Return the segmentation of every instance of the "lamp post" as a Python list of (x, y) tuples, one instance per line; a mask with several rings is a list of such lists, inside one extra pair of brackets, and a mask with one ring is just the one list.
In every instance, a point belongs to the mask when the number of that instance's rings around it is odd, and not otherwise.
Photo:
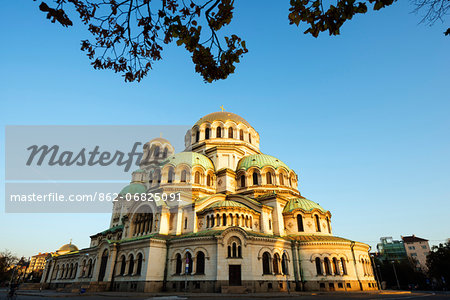
[(398, 290), (400, 290), (400, 286), (399, 281), (398, 279), (396, 270), (395, 265), (395, 261), (392, 261), (393, 271), (394, 269), (394, 274), (396, 279), (397, 285)]

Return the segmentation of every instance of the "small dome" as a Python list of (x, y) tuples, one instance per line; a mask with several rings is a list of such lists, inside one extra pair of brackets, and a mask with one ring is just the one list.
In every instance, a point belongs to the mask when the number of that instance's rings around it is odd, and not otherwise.
[(78, 248), (78, 247), (70, 243), (71, 244), (66, 244), (60, 247), (57, 252), (59, 253), (63, 252), (66, 253), (80, 250)]
[(147, 189), (145, 185), (138, 183), (132, 183), (123, 188), (119, 194), (121, 195), (130, 194), (139, 194), (146, 193)]
[(271, 166), (275, 168), (276, 169), (280, 167), (283, 167), (289, 171), (290, 171), (290, 168), (284, 163), (280, 160), (272, 156), (263, 154), (256, 154), (254, 155), (250, 155), (242, 158), (238, 163), (237, 169), (236, 170), (244, 169), (246, 170), (252, 167), (257, 167), (261, 169), (262, 168), (266, 166)]
[(203, 123), (207, 122), (211, 123), (217, 120), (219, 120), (225, 122), (229, 120), (233, 121), (238, 124), (238, 123), (242, 123), (249, 127), (251, 127), (251, 125), (243, 118), (236, 114), (229, 112), (224, 111), (222, 112), (217, 112), (211, 113), (203, 117), (198, 121), (197, 121), (195, 125), (199, 125)]
[(180, 164), (185, 164), (191, 167), (197, 165), (199, 165), (208, 170), (208, 169), (215, 170), (214, 166), (211, 160), (207, 157), (201, 154), (193, 152), (181, 152), (169, 157), (166, 161), (163, 162), (163, 165), (170, 164), (176, 166)]
[(328, 212), (323, 208), (319, 205), (319, 204), (305, 198), (294, 198), (289, 201), (286, 205), (283, 211), (283, 213), (288, 213), (293, 211), (296, 209), (300, 209), (307, 212), (312, 211), (315, 209), (317, 209), (322, 212), (324, 213)]
[(229, 200), (222, 200), (213, 203), (201, 211), (204, 211), (211, 210), (215, 208), (235, 208), (252, 209), (247, 206), (238, 202)]

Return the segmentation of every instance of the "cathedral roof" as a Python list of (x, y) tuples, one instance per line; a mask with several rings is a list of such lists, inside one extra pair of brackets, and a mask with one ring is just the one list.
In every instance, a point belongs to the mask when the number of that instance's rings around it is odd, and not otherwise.
[(197, 165), (203, 166), (206, 170), (210, 169), (215, 170), (214, 166), (212, 162), (209, 158), (204, 155), (198, 153), (192, 152), (181, 152), (169, 157), (166, 161), (163, 162), (163, 165), (167, 164), (171, 164), (175, 166), (179, 165), (180, 164), (185, 164), (191, 167)]
[(222, 112), (217, 112), (211, 113), (203, 117), (197, 121), (195, 125), (199, 125), (203, 123), (207, 122), (211, 123), (217, 120), (225, 122), (229, 120), (233, 121), (236, 123), (242, 123), (250, 127), (252, 126), (243, 118), (236, 114), (229, 112), (224, 111)]
[(275, 168), (276, 169), (280, 167), (283, 167), (289, 171), (290, 171), (290, 169), (287, 165), (277, 158), (270, 155), (262, 154), (253, 154), (255, 155), (250, 155), (242, 158), (238, 163), (237, 170), (244, 169), (246, 170), (252, 167), (255, 167), (262, 168), (266, 166), (271, 166)]
[(121, 195), (130, 194), (137, 194), (146, 193), (147, 189), (146, 186), (140, 183), (131, 183), (123, 188), (119, 194)]
[(286, 205), (282, 213), (286, 213), (291, 212), (296, 209), (300, 209), (307, 212), (316, 209), (324, 213), (327, 211), (319, 205), (319, 204), (305, 198), (294, 198), (289, 201)]

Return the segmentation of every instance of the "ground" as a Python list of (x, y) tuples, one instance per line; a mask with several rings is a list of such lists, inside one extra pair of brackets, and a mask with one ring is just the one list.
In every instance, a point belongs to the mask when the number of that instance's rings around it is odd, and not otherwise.
[[(173, 294), (154, 294), (132, 293), (117, 293), (119, 292), (87, 294), (81, 295), (48, 291), (38, 292), (40, 291), (19, 291), (17, 300), (36, 300), (53, 298), (76, 299), (84, 300), (99, 299), (109, 300), (130, 299), (177, 300), (211, 299), (216, 298), (228, 299), (232, 298), (241, 299), (288, 299), (316, 300), (323, 299), (390, 299), (394, 300), (409, 299), (423, 299), (428, 298), (437, 299), (450, 299), (450, 292), (407, 292), (385, 291), (365, 293), (352, 292), (348, 293), (343, 292), (335, 293), (308, 293), (304, 292), (300, 293), (296, 292), (291, 294), (281, 293), (249, 294), (188, 294), (186, 295), (181, 293)], [(6, 299), (6, 290), (0, 290), (0, 299)]]

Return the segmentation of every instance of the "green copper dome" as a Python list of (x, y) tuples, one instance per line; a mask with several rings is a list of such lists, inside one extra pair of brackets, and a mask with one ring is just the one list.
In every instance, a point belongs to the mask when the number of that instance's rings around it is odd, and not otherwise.
[(245, 205), (235, 201), (227, 200), (222, 200), (213, 203), (205, 208), (203, 211), (208, 210), (210, 210), (216, 208), (225, 208), (223, 207), (232, 208), (239, 208), (250, 209), (249, 207)]
[(119, 194), (121, 195), (130, 194), (137, 194), (146, 193), (147, 189), (146, 189), (145, 185), (138, 183), (132, 183), (123, 188)]
[(262, 168), (266, 166), (271, 166), (275, 168), (276, 169), (280, 167), (283, 167), (289, 171), (290, 171), (290, 168), (284, 163), (280, 160), (272, 156), (264, 154), (257, 154), (253, 155), (250, 155), (242, 158), (239, 162), (237, 168), (237, 170), (244, 169), (246, 170), (252, 167), (255, 167)]
[(145, 173), (146, 171), (142, 169), (138, 169), (134, 171), (132, 172), (134, 173)]
[(193, 152), (181, 152), (169, 157), (166, 161), (163, 162), (163, 165), (167, 164), (171, 164), (175, 166), (179, 165), (180, 164), (185, 164), (191, 167), (196, 165), (200, 165), (206, 169), (210, 169), (214, 170), (215, 169), (213, 164), (211, 160), (207, 157), (201, 154)]
[(282, 213), (286, 213), (291, 212), (296, 209), (301, 209), (305, 211), (311, 211), (315, 209), (317, 209), (324, 213), (326, 212), (326, 210), (322, 208), (319, 204), (305, 198), (294, 198), (289, 201), (286, 205)]

